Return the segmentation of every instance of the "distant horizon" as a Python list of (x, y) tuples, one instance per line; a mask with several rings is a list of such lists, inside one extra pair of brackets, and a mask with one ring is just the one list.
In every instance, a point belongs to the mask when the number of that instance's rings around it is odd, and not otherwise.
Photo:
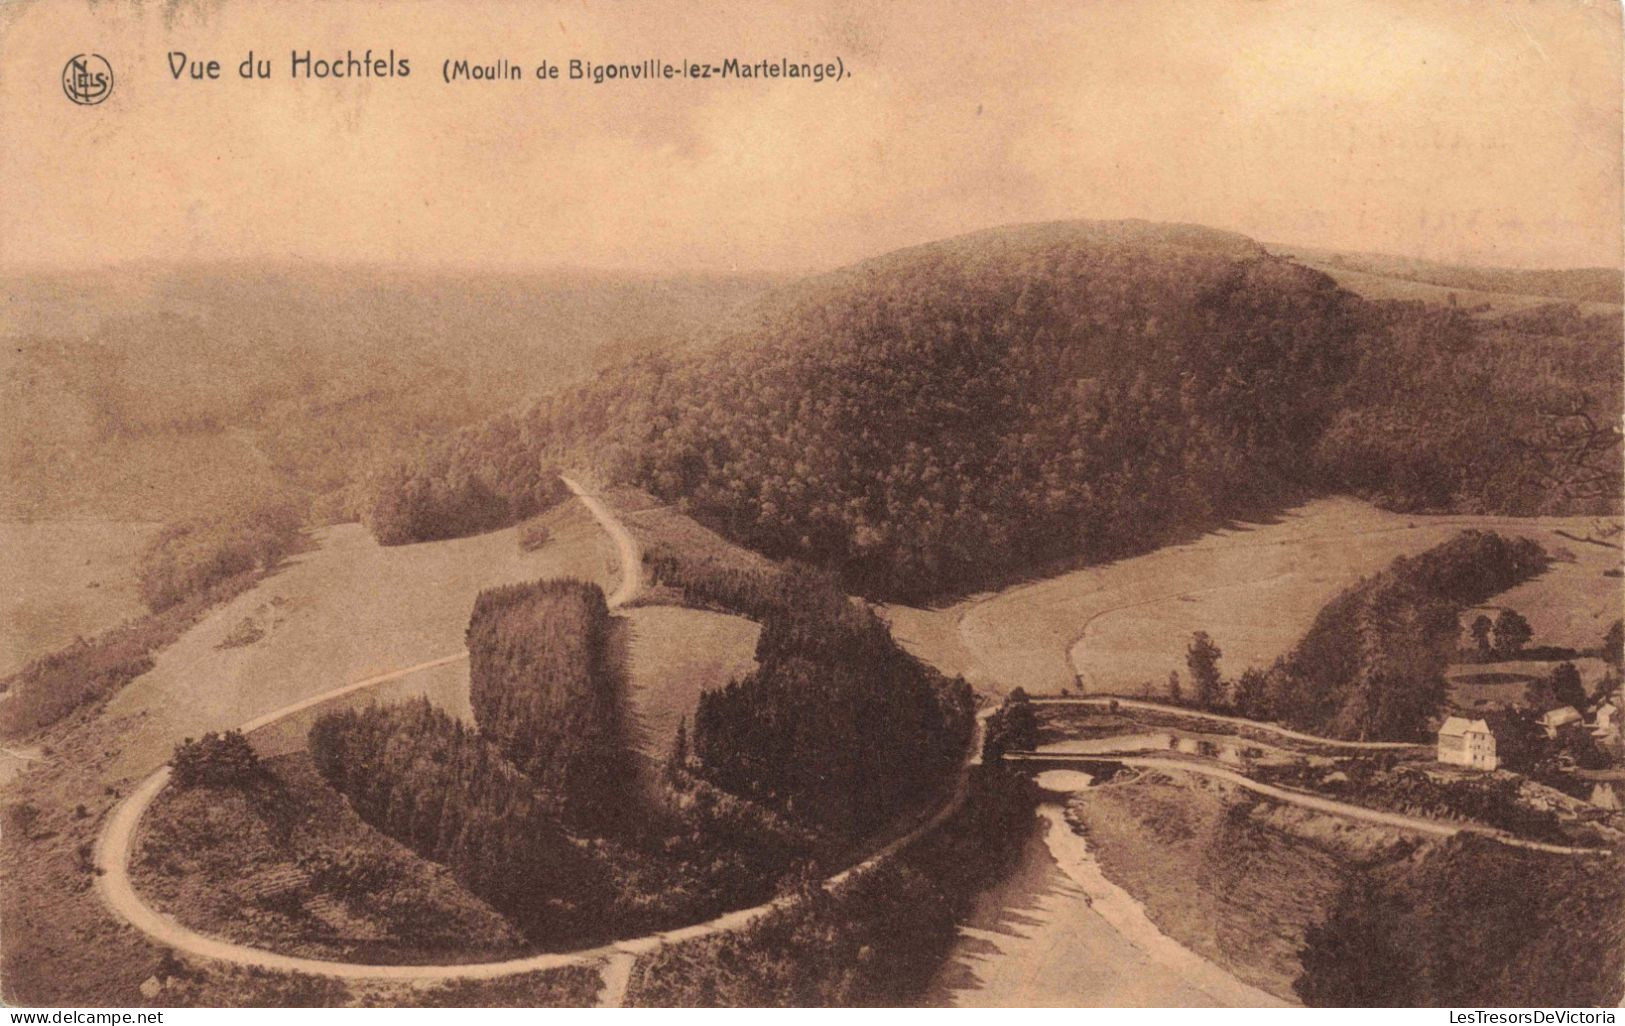
[(785, 281), (837, 271), (902, 250), (968, 234), (1028, 224), (1079, 222), (1145, 221), (1156, 224), (1187, 224), (1243, 235), (1274, 253), (1279, 250), (1313, 251), (1326, 255), (1387, 258), (1443, 268), (1523, 272), (1569, 272), (1598, 271), (1625, 274), (1625, 247), (1617, 264), (1514, 264), (1442, 259), (1413, 252), (1344, 247), (1303, 240), (1262, 239), (1234, 227), (1145, 217), (1102, 218), (1072, 217), (1032, 221), (1010, 221), (921, 239), (874, 251), (845, 262), (786, 269), (760, 268), (673, 267), (669, 268), (623, 264), (490, 262), (441, 260), (400, 260), (311, 258), (297, 255), (167, 258), (146, 256), (105, 263), (0, 262), (0, 274), (66, 274), (140, 269), (248, 266), (457, 274), (541, 275), (554, 274), (604, 275), (658, 279), (689, 278), (755, 278)]

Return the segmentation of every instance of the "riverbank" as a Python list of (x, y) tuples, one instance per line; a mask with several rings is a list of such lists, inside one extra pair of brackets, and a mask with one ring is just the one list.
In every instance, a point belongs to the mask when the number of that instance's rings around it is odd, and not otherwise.
[(1179, 773), (1143, 772), (1072, 795), (1065, 818), (1086, 840), (1107, 877), (1137, 899), (1161, 932), (1235, 976), (1282, 999), (1337, 1005), (1614, 1005), (1621, 997), (1620, 963), (1625, 960), (1625, 876), (1619, 855), (1578, 857), (1513, 848), (1482, 837), (1423, 838), (1274, 801), (1220, 781)]
[(1066, 793), (1083, 794), (1091, 782), (1087, 774), (1048, 770), (1038, 780), (1046, 790), (1039, 811), (1041, 827), (1027, 839), (1012, 870), (979, 895), (970, 913), (960, 920), (957, 941), (923, 997), (925, 1005), (969, 1007), (1090, 1007), (1211, 1006), (1259, 1007), (1282, 1004), (1278, 998), (1246, 984), (1215, 963), (1175, 941), (1155, 925), (1139, 901), (1104, 875), (1085, 839), (1072, 830), (1065, 817)]

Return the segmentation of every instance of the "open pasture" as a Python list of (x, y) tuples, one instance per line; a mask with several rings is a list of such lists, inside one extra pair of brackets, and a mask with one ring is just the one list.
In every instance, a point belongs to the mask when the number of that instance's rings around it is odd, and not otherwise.
[(1536, 626), (1536, 645), (1574, 638), (1594, 647), (1619, 606), (1619, 579), (1602, 577), (1603, 562), (1618, 560), (1618, 549), (1576, 542), (1558, 531), (1585, 537), (1592, 529), (1592, 518), (1519, 518), (1484, 516), (1425, 516), (1390, 513), (1350, 498), (1326, 498), (1286, 511), (1268, 523), (1229, 525), (1185, 544), (1015, 587), (941, 610), (891, 609), (901, 640), (919, 655), (995, 694), (1019, 686), (1034, 694), (1055, 694), (1064, 689), (1098, 693), (1162, 694), (1171, 669), (1185, 676), (1185, 649), (1194, 630), (1207, 630), (1223, 650), (1221, 669), (1231, 678), (1250, 666), (1266, 666), (1301, 638), (1323, 606), (1343, 589), (1405, 555), (1414, 555), (1470, 528), (1534, 537), (1559, 559), (1543, 576), (1493, 600), (1494, 604), (1524, 602), (1518, 607)]

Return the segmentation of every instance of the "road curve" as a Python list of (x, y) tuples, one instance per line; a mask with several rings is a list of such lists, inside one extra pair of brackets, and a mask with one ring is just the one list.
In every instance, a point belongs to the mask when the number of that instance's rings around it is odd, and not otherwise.
[[(575, 951), (542, 954), (494, 962), (465, 964), (387, 965), (342, 962), (288, 955), (199, 933), (148, 905), (134, 887), (128, 871), (141, 817), (169, 781), (170, 768), (165, 765), (144, 780), (113, 812), (100, 837), (95, 858), (97, 891), (110, 910), (158, 943), (190, 956), (275, 971), (295, 972), (330, 978), (425, 983), (493, 978), (578, 965), (597, 965), (605, 980), (604, 1003), (618, 1004), (635, 958), (672, 944), (737, 930), (799, 900), (790, 894), (754, 907), (730, 912), (707, 922)], [(825, 880), (823, 887), (833, 888), (926, 835), (959, 810), (967, 796), (971, 767), (979, 763), (983, 728), (989, 709), (977, 717), (968, 748), (949, 797), (932, 815), (861, 862)], [(621, 584), (606, 602), (612, 609), (629, 601), (641, 590), (641, 553), (634, 538), (607, 507), (570, 478), (561, 478), (616, 542), (621, 568)], [(351, 683), (260, 717), (241, 727), (245, 733), (343, 695), (469, 656), (465, 651)]]
[(1095, 761), (1116, 763), (1139, 768), (1192, 773), (1225, 781), (1283, 802), (1346, 818), (1369, 822), (1408, 832), (1447, 837), (1463, 833), (1477, 834), (1510, 846), (1551, 853), (1569, 855), (1609, 854), (1608, 849), (1566, 846), (1528, 840), (1492, 828), (1427, 819), (1365, 807), (1260, 782), (1233, 771), (1201, 762), (1142, 756), (1082, 755), (1055, 753), (1007, 753), (1005, 759), (1027, 763)]

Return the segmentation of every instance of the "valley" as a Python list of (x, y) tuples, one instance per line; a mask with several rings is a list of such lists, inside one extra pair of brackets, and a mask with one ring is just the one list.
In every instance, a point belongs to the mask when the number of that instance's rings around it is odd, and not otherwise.
[[(631, 1004), (1272, 1005), (1354, 998), (1469, 1003), (1474, 996), (1617, 1000), (1598, 970), (1625, 949), (1597, 911), (1625, 901), (1607, 878), (1625, 844), (1608, 767), (1616, 766), (1621, 522), (1591, 424), (1618, 408), (1618, 389), (1596, 372), (1612, 342), (1603, 312), (1510, 298), (1462, 315), (1446, 304), (1386, 303), (1232, 232), (1143, 222), (1066, 222), (978, 231), (789, 284), (690, 282), (639, 306), (621, 282), (560, 279), (484, 329), (498, 351), (456, 370), (457, 402), (431, 400), (456, 347), (422, 339), (372, 381), (360, 342), (329, 390), (297, 372), (304, 344), (279, 333), (254, 386), (183, 374), (172, 350), (134, 370), (112, 335), (21, 350), (8, 373), (105, 462), (25, 487), (48, 513), (139, 508), (142, 487), (169, 492), (147, 521), (13, 524), (23, 588), (4, 612), (17, 665), (90, 634), (71, 659), (26, 677), (33, 691), (87, 681), (12, 730), (3, 813), (7, 996), (188, 1003), (276, 993), (341, 1004), (439, 1001)], [(1455, 972), (1437, 936), (1486, 881), (1533, 870), (1545, 889), (1504, 903), (1538, 972), (1515, 973), (1483, 944)], [(248, 327), (222, 328), (217, 304), (271, 310), (289, 284), (146, 285), (226, 353), (250, 348)], [(376, 341), (401, 314), (375, 321), (321, 275), (294, 320)], [(1341, 943), (1364, 943), (1438, 989), (1387, 993), (1336, 969)], [(385, 274), (356, 286), (375, 298), (452, 287), (443, 326), (478, 325), (482, 285), (406, 285)], [(1438, 735), (1451, 715), (1500, 742), (1499, 766), (1451, 762)], [(1364, 276), (1433, 289), (1450, 273), (1360, 264)], [(1375, 909), (1422, 937), (1415, 950), (1361, 924)], [(250, 405), (298, 430), (252, 429), (221, 413)], [(571, 329), (545, 344), (523, 340), (543, 311)], [(549, 347), (574, 345), (575, 360), (539, 382)], [(1601, 287), (1578, 271), (1538, 285), (1550, 292)], [(224, 441), (243, 448), (219, 465), (186, 456)], [(201, 412), (177, 422), (142, 382)], [(230, 502), (186, 484), (189, 462)], [(36, 282), (39, 319), (61, 306)], [(157, 437), (187, 439), (165, 463)], [(100, 633), (133, 618), (135, 640)], [(621, 319), (583, 328), (606, 303)]]

